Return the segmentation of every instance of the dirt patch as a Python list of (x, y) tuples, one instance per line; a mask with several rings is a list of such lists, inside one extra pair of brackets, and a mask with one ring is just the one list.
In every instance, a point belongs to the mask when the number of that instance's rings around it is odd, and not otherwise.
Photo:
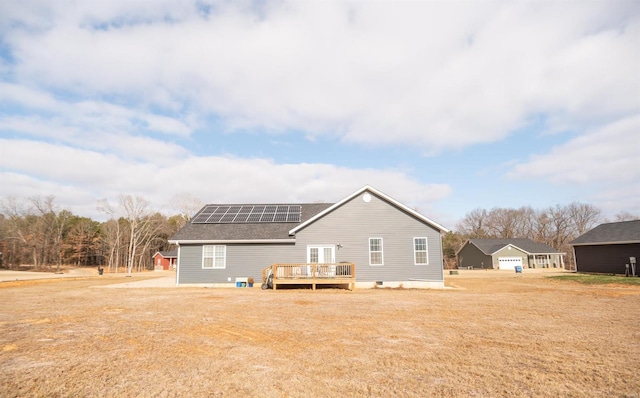
[(116, 278), (72, 279), (4, 285), (0, 293), (0, 396), (249, 396), (272, 397), (320, 396), (476, 396), (483, 397), (510, 396), (638, 397), (640, 393), (640, 325), (636, 311), (640, 303), (640, 287), (590, 286), (549, 280), (537, 275), (483, 277), (459, 275), (446, 281), (457, 288), (441, 290), (380, 289), (348, 291), (336, 289), (264, 291), (257, 289), (172, 288), (96, 289), (92, 286), (123, 282)]

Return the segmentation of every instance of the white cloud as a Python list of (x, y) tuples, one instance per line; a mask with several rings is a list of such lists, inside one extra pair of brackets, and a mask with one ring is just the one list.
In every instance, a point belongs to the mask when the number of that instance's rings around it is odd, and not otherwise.
[[(564, 132), (573, 139), (516, 164), (510, 175), (515, 178), (538, 178), (565, 184), (611, 186), (610, 181), (631, 185), (639, 179), (631, 150), (638, 122), (640, 81), (640, 11), (635, 0), (572, 2), (297, 2), (157, 1), (151, 8), (147, 2), (24, 1), (0, 3), (0, 140), (0, 175), (3, 192), (69, 192), (66, 197), (116, 198), (121, 193), (139, 193), (160, 206), (178, 190), (196, 195), (207, 201), (334, 201), (367, 183), (429, 213), (431, 203), (452, 194), (448, 185), (428, 185), (399, 170), (337, 167), (329, 164), (283, 164), (266, 158), (198, 157), (188, 148), (202, 137), (248, 129), (256, 133), (295, 132), (318, 142), (347, 142), (356, 145), (418, 149), (429, 155), (500, 140), (539, 121), (546, 133)], [(630, 190), (619, 197), (631, 198)]]
[(175, 9), (161, 2), (156, 11), (134, 5), (103, 5), (97, 8), (63, 2), (50, 5), (54, 18), (47, 23), (26, 21), (46, 28), (9, 30), (6, 37), (17, 59), (15, 71), (18, 80), (36, 82), (42, 86), (135, 99), (171, 109), (197, 109), (213, 113), (225, 121), (228, 129), (260, 127), (278, 131), (293, 129), (309, 133), (337, 135), (348, 141), (376, 145), (395, 143), (421, 146), (426, 154), (499, 139), (525, 124), (529, 117), (545, 112), (551, 130), (585, 124), (588, 120), (620, 117), (639, 110), (631, 92), (638, 86), (639, 53), (638, 13), (631, 2), (527, 3), (482, 2), (459, 5), (437, 2), (365, 3), (353, 2), (269, 3), (259, 10), (216, 2), (209, 17), (203, 19), (196, 6), (181, 2)]
[(508, 174), (512, 180), (543, 179), (558, 184), (587, 187), (587, 194), (581, 200), (596, 203), (608, 214), (615, 214), (622, 210), (636, 212), (640, 210), (640, 152), (640, 140), (637, 135), (640, 130), (640, 116), (634, 116), (583, 134), (563, 144), (550, 149), (548, 153), (534, 155), (525, 163), (516, 164)]
[(640, 116), (634, 116), (593, 131), (586, 132), (566, 143), (550, 149), (548, 153), (535, 155), (527, 162), (515, 165), (508, 177), (521, 179), (532, 178), (544, 178), (557, 183), (567, 183), (582, 184), (590, 182), (604, 182), (613, 184), (640, 183), (640, 140), (637, 135), (640, 130)]
[[(77, 211), (85, 211), (103, 197), (115, 202), (121, 193), (144, 196), (156, 209), (172, 212), (170, 201), (176, 194), (190, 194), (208, 202), (226, 203), (231, 202), (335, 202), (368, 183), (388, 193), (409, 206), (418, 207), (421, 211), (430, 210), (433, 202), (443, 199), (452, 192), (448, 185), (426, 184), (413, 180), (404, 173), (392, 170), (352, 169), (325, 164), (280, 164), (268, 159), (250, 159), (231, 157), (201, 157), (189, 156), (168, 162), (140, 163), (113, 155), (36, 141), (0, 139), (0, 171), (1, 196), (26, 197), (47, 194), (61, 195), (58, 202)], [(101, 218), (94, 208), (88, 215)]]

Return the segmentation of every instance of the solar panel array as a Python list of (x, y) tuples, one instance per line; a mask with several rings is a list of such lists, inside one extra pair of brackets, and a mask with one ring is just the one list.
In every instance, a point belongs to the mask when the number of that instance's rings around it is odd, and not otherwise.
[(301, 216), (301, 205), (241, 205), (233, 206), (207, 205), (193, 218), (192, 223), (197, 224), (241, 223), (262, 223), (285, 222), (300, 222)]

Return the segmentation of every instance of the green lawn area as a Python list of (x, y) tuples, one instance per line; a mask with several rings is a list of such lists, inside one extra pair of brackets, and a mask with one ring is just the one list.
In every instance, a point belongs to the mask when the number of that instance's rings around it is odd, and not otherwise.
[(640, 277), (630, 277), (606, 275), (580, 274), (574, 274), (570, 275), (549, 276), (548, 278), (556, 280), (573, 281), (585, 284), (616, 284), (635, 285), (640, 286)]

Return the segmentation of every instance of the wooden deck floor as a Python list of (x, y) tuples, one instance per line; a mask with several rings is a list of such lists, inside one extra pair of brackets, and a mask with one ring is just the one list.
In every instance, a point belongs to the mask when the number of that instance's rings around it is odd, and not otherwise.
[(313, 291), (317, 285), (346, 285), (349, 290), (353, 290), (355, 286), (355, 265), (352, 263), (338, 263), (336, 264), (273, 264), (262, 271), (262, 284), (271, 284), (270, 288), (277, 290), (277, 285), (311, 285)]

